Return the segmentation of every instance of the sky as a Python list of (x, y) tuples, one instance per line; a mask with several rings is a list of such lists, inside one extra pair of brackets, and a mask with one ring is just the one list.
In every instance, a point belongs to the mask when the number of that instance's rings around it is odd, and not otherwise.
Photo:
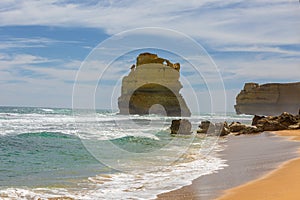
[[(138, 54), (145, 51), (145, 45), (149, 45), (147, 51), (158, 53), (160, 57), (167, 56), (173, 62), (181, 62), (181, 81), (184, 85), (181, 91), (192, 111), (198, 106), (202, 112), (209, 112), (207, 104), (213, 104), (216, 111), (234, 111), (235, 98), (246, 82), (256, 82), (261, 84), (269, 82), (300, 82), (300, 5), (298, 0), (254, 0), (250, 1), (230, 0), (186, 0), (161, 1), (155, 0), (144, 1), (130, 0), (89, 1), (67, 0), (0, 0), (0, 106), (9, 106), (70, 107), (74, 106), (74, 89), (76, 84), (84, 84), (88, 91), (94, 91), (94, 96), (84, 95), (77, 101), (83, 105), (95, 102), (97, 108), (107, 108), (116, 107), (117, 98), (120, 94), (120, 84), (122, 77), (129, 73), (129, 69)], [(195, 53), (188, 48), (191, 40), (202, 48)], [(151, 42), (166, 46), (166, 51), (153, 48)], [(176, 48), (183, 48), (185, 56), (174, 54)], [(207, 67), (191, 66), (189, 62), (196, 63)], [(217, 82), (221, 87), (209, 87)], [(137, 45), (128, 50), (131, 42)], [(127, 51), (117, 56), (121, 49)], [(147, 44), (140, 42), (148, 40)], [(86, 99), (95, 97), (91, 101)], [(138, 49), (142, 43), (143, 48)]]

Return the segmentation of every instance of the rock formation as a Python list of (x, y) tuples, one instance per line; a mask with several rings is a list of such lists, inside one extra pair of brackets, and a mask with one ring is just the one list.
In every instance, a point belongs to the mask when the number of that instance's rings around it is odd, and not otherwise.
[(229, 134), (230, 132), (229, 126), (228, 126), (227, 122), (223, 122), (215, 123), (215, 124), (209, 121), (202, 121), (199, 126), (200, 129), (196, 131), (198, 132), (196, 133), (206, 134), (214, 136), (224, 136)]
[(256, 83), (246, 83), (243, 90), (240, 92), (236, 98), (236, 102), (235, 109), (237, 114), (265, 115), (278, 115), (284, 112), (288, 112), (294, 114), (298, 114), (300, 107), (300, 82), (295, 83), (288, 83), (284, 84), (276, 83), (272, 83), (260, 85)]
[(128, 76), (125, 76), (122, 81), (121, 95), (118, 100), (118, 103), (120, 114), (137, 114), (141, 115), (148, 114), (161, 114), (169, 116), (190, 116), (191, 113), (182, 96), (179, 92), (182, 87), (182, 85), (179, 80), (180, 74), (180, 64), (178, 63), (173, 64), (169, 60), (159, 57), (155, 54), (147, 53), (142, 53), (137, 57), (136, 64), (131, 66), (131, 71)]
[(258, 128), (262, 131), (272, 131), (285, 130), (289, 130), (298, 129), (298, 128), (300, 124), (300, 115), (295, 115), (295, 116), (289, 113), (285, 112), (278, 116), (266, 116), (268, 117), (260, 116), (255, 116), (252, 121), (252, 125), (256, 126)]
[(285, 112), (278, 116), (259, 116), (255, 115), (252, 120), (252, 125), (241, 124), (240, 122), (233, 122), (228, 125), (227, 122), (213, 123), (209, 121), (202, 121), (199, 126), (200, 130), (197, 130), (197, 133), (210, 135), (215, 136), (223, 136), (227, 135), (231, 133), (234, 135), (249, 134), (253, 134), (260, 133), (264, 131), (270, 131), (289, 130), (293, 130), (300, 129), (300, 114), (296, 115), (292, 115), (292, 114)]
[(181, 119), (177, 120), (172, 120), (172, 123), (170, 128), (171, 132), (171, 134), (175, 134), (188, 135), (192, 133), (191, 130), (192, 126), (190, 122), (188, 120), (184, 119)]

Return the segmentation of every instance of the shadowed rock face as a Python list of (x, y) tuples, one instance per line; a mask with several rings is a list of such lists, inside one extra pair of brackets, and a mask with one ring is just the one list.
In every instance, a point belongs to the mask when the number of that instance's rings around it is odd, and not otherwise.
[[(180, 104), (176, 96), (172, 91), (165, 87), (161, 85), (150, 83), (151, 84), (146, 84), (135, 90), (131, 97), (129, 101), (129, 113), (132, 114), (149, 114), (150, 109), (151, 109), (151, 113), (162, 114), (162, 115), (166, 114), (168, 116), (179, 116), (181, 111), (180, 106)], [(154, 106), (156, 105), (162, 105), (160, 106)]]
[(261, 85), (254, 83), (246, 83), (243, 90), (240, 92), (236, 98), (236, 103), (235, 107), (237, 114), (267, 115), (278, 115), (284, 112), (288, 112), (294, 114), (298, 114), (300, 107), (300, 82), (296, 83), (285, 83), (287, 84), (272, 83)]
[(120, 110), (120, 114), (138, 114), (142, 115), (149, 114), (161, 114), (169, 116), (190, 116), (191, 114), (182, 96), (179, 92), (182, 86), (179, 80), (180, 74), (180, 63), (173, 64), (168, 60), (158, 57), (156, 54), (144, 53), (138, 56), (136, 64), (131, 67), (131, 71), (128, 76), (125, 76), (122, 81), (122, 86), (121, 95), (118, 100), (118, 105)]
[(170, 128), (171, 132), (171, 134), (175, 134), (188, 135), (192, 134), (191, 130), (192, 126), (190, 121), (186, 119), (180, 119), (178, 120), (172, 120), (172, 123)]

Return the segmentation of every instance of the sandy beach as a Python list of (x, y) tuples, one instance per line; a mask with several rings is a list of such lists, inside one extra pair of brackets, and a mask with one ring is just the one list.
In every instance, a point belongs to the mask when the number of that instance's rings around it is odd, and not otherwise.
[[(235, 188), (225, 191), (225, 195), (217, 199), (221, 200), (250, 199), (259, 199), (282, 200), (280, 199), (290, 200), (299, 199), (300, 195), (299, 187), (300, 183), (300, 174), (299, 170), (300, 166), (300, 158), (296, 158), (286, 162), (280, 165), (277, 169), (258, 179), (245, 184)], [(292, 131), (282, 131), (272, 132), (277, 135), (282, 136), (288, 136), (290, 140), (300, 141), (300, 130), (294, 130)]]
[[(279, 131), (272, 133), (265, 133), (253, 135), (229, 136), (226, 150), (221, 153), (221, 157), (227, 160), (228, 167), (213, 174), (207, 175), (194, 180), (192, 184), (171, 192), (159, 195), (157, 199), (199, 199), (201, 200), (216, 199), (220, 200), (231, 199), (297, 199), (300, 195), (297, 187), (300, 183), (300, 174), (298, 171), (300, 164), (299, 151), (300, 143), (291, 140), (299, 140), (300, 136), (300, 131)], [(287, 136), (285, 137), (277, 137), (279, 136)]]
[(282, 131), (275, 131), (271, 133), (278, 135), (279, 136), (287, 136), (287, 137), (289, 140), (300, 141), (300, 130), (284, 130)]

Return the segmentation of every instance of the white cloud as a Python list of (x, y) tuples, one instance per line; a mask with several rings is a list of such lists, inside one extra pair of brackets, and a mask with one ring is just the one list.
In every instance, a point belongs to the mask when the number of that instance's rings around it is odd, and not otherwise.
[(46, 58), (27, 54), (16, 54), (12, 55), (6, 54), (0, 54), (0, 89), (3, 95), (0, 96), (0, 103), (3, 105), (44, 106), (53, 106), (57, 107), (64, 106), (71, 107), (72, 85), (70, 84), (65, 84), (63, 80), (72, 79), (73, 81), (76, 70), (64, 70), (39, 66), (42, 64), (50, 64), (57, 61)]
[(5, 68), (9, 68), (10, 65), (19, 65), (34, 64), (50, 62), (50, 60), (46, 58), (32, 55), (28, 54), (16, 54), (12, 56), (7, 54), (0, 54), (1, 59), (0, 62), (0, 69)]
[(4, 8), (0, 14), (0, 25), (39, 25), (62, 26), (77, 26), (102, 28), (111, 34), (133, 28), (149, 26), (171, 28), (185, 33), (194, 37), (204, 39), (211, 43), (224, 44), (232, 43), (239, 44), (293, 44), (299, 41), (299, 31), (296, 27), (300, 27), (299, 17), (300, 17), (298, 2), (282, 0), (274, 1), (241, 1), (237, 0), (225, 1), (221, 0), (205, 1), (138, 1), (112, 1), (106, 4), (101, 3), (93, 5), (77, 4), (71, 3), (67, 4), (60, 1), (50, 0), (41, 1), (27, 0), (29, 1), (15, 2), (4, 1), (0, 3), (0, 7)]
[(254, 45), (250, 45), (244, 46), (240, 45), (238, 46), (227, 46), (221, 47), (217, 50), (228, 52), (252, 52), (271, 53), (276, 53), (284, 55), (296, 56), (300, 56), (300, 51), (293, 50), (283, 49), (279, 47), (269, 46), (265, 45), (265, 46)]
[[(263, 54), (252, 57), (237, 57), (233, 59), (218, 59), (217, 64), (222, 72), (224, 81), (234, 81), (242, 83), (246, 81), (258, 80), (261, 82), (269, 82), (286, 81), (284, 82), (299, 81), (300, 79), (299, 71), (300, 69), (300, 57), (295, 56), (284, 58), (278, 55), (273, 55), (269, 58), (265, 58), (264, 54)], [(228, 75), (225, 74), (228, 73)]]
[[(162, 27), (177, 30), (189, 35), (213, 49), (224, 53), (233, 52), (256, 53), (255, 56), (236, 55), (236, 57), (214, 56), (215, 61), (223, 74), (224, 81), (239, 81), (255, 79), (268, 80), (299, 80), (300, 58), (299, 48), (282, 49), (279, 45), (295, 45), (300, 43), (300, 15), (298, 1), (278, 0), (269, 1), (265, 0), (242, 1), (238, 0), (208, 0), (200, 1), (196, 0), (186, 1), (179, 0), (171, 1), (102, 1), (97, 4), (77, 3), (66, 3), (69, 1), (55, 0), (45, 0), (41, 1), (29, 0), (25, 1), (3, 0), (0, 4), (0, 26), (13, 25), (39, 25), (68, 27), (72, 26), (102, 28), (107, 34), (114, 34), (129, 29), (144, 27)], [(68, 91), (68, 99), (72, 90), (72, 84), (64, 83), (74, 81), (78, 69), (81, 64), (79, 60), (68, 61), (54, 60), (34, 55), (24, 54), (9, 55), (1, 53), (0, 58), (0, 81), (7, 84), (1, 84), (1, 90), (6, 92), (6, 100), (0, 101), (0, 103), (7, 102), (11, 99), (16, 99), (22, 92), (25, 99), (26, 92), (37, 95), (46, 91), (51, 96), (65, 96), (64, 91)], [(46, 47), (59, 41), (46, 38), (15, 38), (0, 43), (0, 49), (36, 47)], [(99, 61), (87, 61), (88, 69), (81, 71), (80, 81), (95, 82), (99, 79), (99, 69), (105, 69), (106, 63)], [(124, 69), (116, 68), (110, 68), (105, 75), (106, 80), (117, 80), (124, 75)], [(52, 79), (45, 80), (41, 77), (24, 76), (12, 73), (17, 69), (28, 70), (35, 73), (42, 74)], [(193, 84), (199, 83), (199, 75), (191, 74), (187, 79)], [(231, 106), (237, 89), (228, 90)], [(209, 68), (202, 68), (203, 72), (207, 74), (216, 70)], [(207, 76), (207, 81), (216, 81), (216, 76)], [(113, 86), (106, 86), (104, 94), (108, 94)], [(182, 68), (186, 72), (193, 72), (192, 68)], [(26, 81), (23, 85), (15, 83), (13, 81)], [(47, 101), (46, 94), (43, 99)], [(204, 95), (199, 91), (199, 96)], [(45, 63), (48, 67), (42, 67)]]
[(41, 47), (45, 48), (49, 46), (50, 45), (61, 43), (79, 43), (76, 41), (63, 41), (47, 38), (42, 37), (28, 38), (14, 38), (8, 37), (10, 38), (5, 38), (1, 41), (0, 45), (0, 49), (4, 49), (3, 50), (11, 48), (41, 48)]

